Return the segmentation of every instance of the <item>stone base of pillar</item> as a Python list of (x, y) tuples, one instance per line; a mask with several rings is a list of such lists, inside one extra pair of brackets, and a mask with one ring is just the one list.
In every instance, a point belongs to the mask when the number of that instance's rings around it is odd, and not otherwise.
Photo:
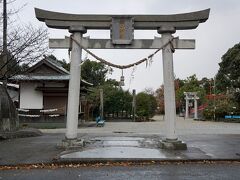
[(184, 142), (177, 139), (175, 140), (167, 139), (163, 139), (165, 140), (161, 140), (159, 146), (160, 144), (160, 148), (162, 149), (173, 150), (187, 150), (187, 144)]
[(57, 144), (57, 148), (64, 149), (76, 149), (83, 148), (85, 146), (85, 142), (84, 139), (63, 139), (62, 142), (61, 142)]

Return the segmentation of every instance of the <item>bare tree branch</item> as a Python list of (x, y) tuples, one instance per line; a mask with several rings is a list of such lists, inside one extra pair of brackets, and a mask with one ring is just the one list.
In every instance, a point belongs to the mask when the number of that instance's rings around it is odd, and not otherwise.
[(29, 25), (23, 28), (18, 27), (18, 28), (13, 30), (9, 33), (8, 34), (8, 46), (9, 58), (7, 62), (1, 66), (0, 67), (0, 71), (6, 66), (8, 66), (8, 69), (1, 78), (2, 79), (9, 78), (14, 74), (20, 73), (18, 72), (13, 72), (13, 69), (17, 66), (23, 64), (31, 64), (39, 60), (48, 50), (47, 40), (48, 34), (47, 30), (43, 28), (35, 28), (31, 25)]

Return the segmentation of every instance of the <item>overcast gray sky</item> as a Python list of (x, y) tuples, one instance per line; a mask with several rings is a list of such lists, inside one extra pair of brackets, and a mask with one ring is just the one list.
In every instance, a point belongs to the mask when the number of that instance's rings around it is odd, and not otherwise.
[[(176, 50), (174, 57), (174, 71), (176, 76), (182, 79), (194, 74), (196, 74), (199, 79), (203, 77), (212, 77), (216, 74), (219, 67), (218, 64), (221, 60), (221, 56), (231, 47), (235, 44), (239, 43), (240, 35), (240, 0), (167, 0), (89, 0), (18, 0), (12, 5), (16, 8), (27, 2), (27, 6), (23, 8), (19, 15), (18, 21), (22, 23), (32, 23), (37, 26), (45, 26), (45, 24), (36, 20), (34, 12), (34, 7), (53, 11), (69, 13), (84, 14), (173, 14), (191, 12), (211, 8), (209, 20), (204, 23), (199, 25), (197, 29), (185, 31), (179, 31), (173, 35), (183, 39), (196, 39), (196, 50)], [(134, 78), (130, 85), (130, 76), (132, 69), (124, 70), (125, 82), (125, 89), (135, 89), (139, 92), (147, 88), (152, 88), (155, 90), (163, 84), (162, 61), (161, 52), (154, 57), (154, 61), (151, 67), (146, 68), (145, 64), (138, 66), (134, 74)], [(110, 61), (117, 64), (128, 64), (140, 59), (150, 54), (154, 50), (93, 50), (97, 55)], [(153, 38), (160, 35), (155, 31), (135, 31), (134, 38)], [(68, 30), (59, 30), (49, 29), (49, 38), (64, 38), (65, 35), (69, 35)], [(91, 38), (110, 38), (109, 31), (89, 31), (85, 36), (90, 35)], [(53, 54), (57, 56), (57, 58), (69, 60), (66, 50), (55, 50)], [(121, 71), (114, 68), (114, 74), (109, 77), (120, 80)]]

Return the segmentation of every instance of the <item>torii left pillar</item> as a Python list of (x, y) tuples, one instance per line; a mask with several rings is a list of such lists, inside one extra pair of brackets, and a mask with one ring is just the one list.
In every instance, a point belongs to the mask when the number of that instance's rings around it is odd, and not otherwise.
[[(72, 41), (71, 59), (70, 68), (70, 76), (69, 87), (68, 98), (67, 119), (65, 140), (63, 140), (65, 146), (71, 146), (77, 142), (78, 119), (79, 105), (79, 100), (75, 99), (80, 97), (80, 83), (81, 77), (80, 79), (81, 73), (81, 67), (80, 67), (82, 55), (82, 48), (74, 41)], [(69, 32), (71, 33), (75, 41), (81, 42), (82, 38), (82, 35), (87, 32), (85, 28), (83, 27), (74, 27), (74, 26), (69, 28)]]

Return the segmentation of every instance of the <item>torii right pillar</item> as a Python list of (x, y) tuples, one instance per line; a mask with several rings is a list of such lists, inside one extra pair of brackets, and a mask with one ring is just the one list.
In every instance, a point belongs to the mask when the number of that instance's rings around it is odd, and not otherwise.
[(198, 94), (195, 94), (194, 99), (194, 119), (197, 120), (198, 118), (198, 105), (197, 100), (200, 98), (196, 95)]
[[(163, 67), (164, 87), (164, 91), (165, 113), (165, 120), (166, 138), (161, 141), (160, 142), (160, 147), (166, 149), (179, 149), (183, 150), (187, 149), (187, 144), (179, 140), (177, 136), (175, 131), (176, 129), (176, 109), (175, 96), (174, 77), (173, 58), (173, 54), (174, 50), (170, 43), (169, 44), (165, 46), (162, 50)], [(163, 27), (158, 29), (158, 33), (162, 34), (162, 40), (164, 44), (168, 42), (173, 38), (172, 35), (176, 31), (174, 27)]]

